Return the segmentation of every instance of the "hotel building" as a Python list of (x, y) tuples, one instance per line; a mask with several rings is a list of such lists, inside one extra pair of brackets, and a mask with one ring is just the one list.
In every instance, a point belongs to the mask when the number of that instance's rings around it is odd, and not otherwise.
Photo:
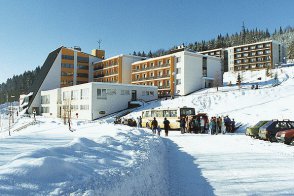
[(34, 108), (38, 114), (39, 112), (39, 106), (41, 102), (41, 91), (49, 90), (64, 87), (71, 86), (79, 84), (87, 83), (93, 81), (93, 63), (101, 61), (104, 57), (104, 51), (100, 50), (93, 50), (92, 53), (98, 55), (96, 56), (82, 52), (79, 47), (67, 48), (63, 46), (51, 52), (46, 59), (36, 80), (30, 89), (30, 93), (26, 96), (22, 96), (22, 102), (27, 104), (19, 103), (24, 106), (20, 109), (27, 109), (30, 114)]
[(159, 96), (163, 96), (186, 95), (192, 92), (200, 89), (206, 87), (212, 87), (214, 79), (217, 74), (221, 75), (221, 59), (217, 57), (203, 55), (198, 53), (191, 52), (184, 49), (182, 51), (176, 52), (171, 54), (136, 62), (132, 64), (132, 84), (157, 86)]
[(119, 83), (130, 84), (131, 82), (131, 65), (133, 62), (140, 61), (146, 58), (137, 56), (129, 55), (119, 55), (101, 61), (94, 64), (94, 81), (97, 82)]
[(255, 70), (270, 68), (275, 68), (282, 63), (286, 63), (286, 50), (284, 45), (274, 40), (260, 42), (249, 44), (236, 46), (227, 48), (228, 54), (228, 63), (229, 71), (234, 72), (234, 71)]

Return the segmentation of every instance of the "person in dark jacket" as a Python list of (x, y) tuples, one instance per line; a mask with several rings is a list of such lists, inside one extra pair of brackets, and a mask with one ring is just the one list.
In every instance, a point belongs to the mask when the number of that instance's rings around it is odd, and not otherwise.
[(180, 121), (180, 125), (181, 133), (184, 134), (185, 133), (185, 129), (186, 125), (185, 117), (182, 117)]
[(164, 120), (163, 125), (164, 123), (165, 136), (168, 136), (168, 132), (170, 127), (170, 122), (166, 119), (168, 118), (164, 118)]
[(155, 117), (154, 116), (153, 122), (152, 120), (151, 126), (153, 134), (157, 134), (156, 133), (158, 127), (158, 123)]

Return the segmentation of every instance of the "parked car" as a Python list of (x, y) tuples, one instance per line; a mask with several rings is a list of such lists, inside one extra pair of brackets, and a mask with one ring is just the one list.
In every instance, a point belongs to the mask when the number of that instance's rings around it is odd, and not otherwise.
[(244, 133), (248, 136), (250, 136), (254, 138), (258, 138), (259, 136), (259, 128), (261, 127), (268, 122), (269, 122), (268, 120), (266, 121), (259, 121), (258, 123), (251, 127), (249, 127), (246, 129), (246, 133)]
[(276, 137), (277, 141), (280, 142), (290, 145), (294, 145), (294, 129), (289, 129), (291, 130), (288, 130), (277, 132)]
[(288, 130), (290, 129), (294, 129), (294, 121), (286, 120), (280, 120), (282, 121), (277, 120), (273, 120), (268, 122), (261, 127), (260, 126), (259, 133), (259, 138), (261, 139), (268, 140), (272, 142), (277, 141), (276, 137), (275, 137), (277, 132), (282, 131)]

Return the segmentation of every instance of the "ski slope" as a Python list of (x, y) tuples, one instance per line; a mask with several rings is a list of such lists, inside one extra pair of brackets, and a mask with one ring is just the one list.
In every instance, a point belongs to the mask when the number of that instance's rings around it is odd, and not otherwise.
[[(294, 119), (294, 92), (293, 67), (279, 69), (278, 86), (272, 87), (277, 81), (265, 77), (258, 81), (254, 79), (264, 76), (263, 71), (243, 74), (244, 84), (241, 89), (234, 85), (229, 87), (223, 87), (219, 89), (206, 89), (184, 97), (179, 97), (171, 100), (151, 102), (133, 112), (126, 117), (136, 118), (143, 109), (158, 107), (176, 107), (184, 106), (195, 107), (197, 111), (206, 112), (210, 115), (228, 115), (243, 125), (236, 133), (223, 135), (202, 135), (186, 134), (182, 135), (178, 132), (171, 132), (169, 137), (159, 137), (151, 134), (150, 130), (134, 128), (121, 125), (114, 125), (111, 118), (93, 122), (83, 121), (73, 121), (73, 132), (69, 131), (66, 125), (62, 125), (62, 119), (38, 118), (38, 123), (18, 132), (13, 132), (10, 138), (6, 132), (0, 132), (0, 195), (7, 195), (101, 195), (237, 195), (294, 195), (293, 183), (294, 179), (294, 148), (280, 143), (273, 143), (253, 139), (244, 135), (245, 128), (265, 119)], [(252, 90), (250, 84), (259, 82), (260, 88)], [(254, 77), (246, 77), (253, 73)], [(236, 76), (226, 76), (225, 80), (230, 77)], [(19, 122), (26, 120), (22, 118)]]

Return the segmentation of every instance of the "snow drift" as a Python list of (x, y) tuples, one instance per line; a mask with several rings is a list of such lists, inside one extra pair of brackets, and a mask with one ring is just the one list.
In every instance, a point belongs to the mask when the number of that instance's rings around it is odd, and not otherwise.
[(165, 149), (163, 141), (141, 129), (134, 129), (130, 131), (119, 131), (114, 137), (108, 136), (101, 137), (97, 139), (80, 138), (76, 138), (69, 143), (61, 146), (44, 148), (21, 154), (15, 157), (14, 160), (4, 165), (0, 166), (0, 194), (19, 195), (39, 194), (44, 195), (67, 195), (72, 193), (76, 195), (159, 195), (167, 195), (166, 185), (168, 181), (165, 169)]

